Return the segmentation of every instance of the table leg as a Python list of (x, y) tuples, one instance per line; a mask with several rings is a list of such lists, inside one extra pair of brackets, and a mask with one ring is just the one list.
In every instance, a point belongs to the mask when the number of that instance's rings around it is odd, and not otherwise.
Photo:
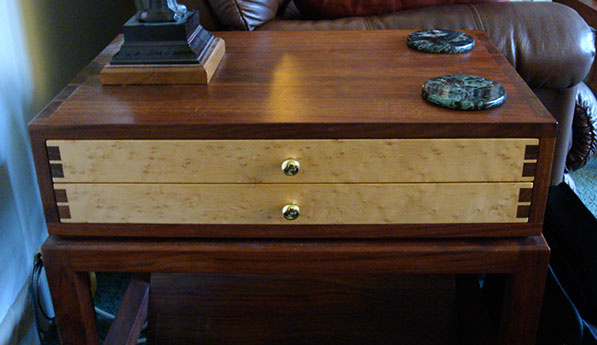
[(54, 249), (49, 246), (43, 246), (42, 251), (43, 259), (56, 317), (59, 334), (62, 345), (67, 345), (71, 344), (76, 345), (94, 345), (99, 344), (94, 307), (91, 295), (89, 276), (88, 272), (76, 272), (71, 270), (67, 261), (61, 257), (60, 251)]
[(500, 337), (498, 343), (506, 345), (524, 345), (535, 344), (548, 266), (549, 260), (549, 250), (547, 245), (526, 247), (521, 250), (518, 269), (507, 277), (505, 285), (504, 298), (500, 323)]
[(464, 274), (482, 273), (495, 274), (506, 274), (508, 278), (501, 317), (499, 343), (511, 345), (534, 345), (549, 257), (549, 248), (542, 236), (519, 239), (397, 241), (345, 242), (341, 241), (299, 242), (240, 242), (187, 240), (183, 242), (172, 240), (149, 241), (143, 240), (70, 239), (51, 236), (42, 248), (60, 334), (63, 344), (98, 344), (95, 317), (89, 287), (88, 271), (212, 273), (267, 274), (275, 273), (318, 274), (336, 273), (357, 274), (369, 273)]

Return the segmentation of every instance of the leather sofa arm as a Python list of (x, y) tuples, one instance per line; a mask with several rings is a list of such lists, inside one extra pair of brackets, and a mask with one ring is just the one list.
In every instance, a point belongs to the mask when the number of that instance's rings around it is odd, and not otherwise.
[(566, 168), (568, 172), (577, 170), (583, 167), (597, 151), (597, 100), (591, 90), (585, 83), (579, 85), (576, 99), (576, 103), (572, 127), (572, 145), (570, 150), (567, 155)]
[(478, 4), (473, 6), (478, 12), (483, 28), (493, 42), (517, 70), (526, 82), (534, 88), (566, 88), (574, 86), (583, 80), (589, 72), (595, 55), (595, 41), (593, 32), (577, 12), (561, 4), (549, 2), (535, 3), (525, 2), (521, 3), (507, 3), (496, 10), (496, 3), (488, 4)]

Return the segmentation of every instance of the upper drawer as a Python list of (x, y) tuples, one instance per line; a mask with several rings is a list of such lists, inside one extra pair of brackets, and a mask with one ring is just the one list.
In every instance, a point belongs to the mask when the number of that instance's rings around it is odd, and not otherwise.
[[(534, 181), (539, 139), (506, 138), (502, 139), (404, 139), (312, 140), (47, 140), (47, 146), (54, 182), (174, 183), (288, 183), (403, 182), (495, 182)], [(295, 176), (286, 176), (280, 167), (286, 159), (294, 159), (300, 163), (300, 169)]]

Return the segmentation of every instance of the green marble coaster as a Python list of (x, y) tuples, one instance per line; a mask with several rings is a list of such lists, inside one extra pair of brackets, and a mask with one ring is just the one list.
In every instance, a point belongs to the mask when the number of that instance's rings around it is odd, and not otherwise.
[(407, 38), (407, 44), (410, 48), (429, 53), (461, 53), (469, 51), (474, 47), (475, 39), (471, 36), (465, 33), (455, 31), (447, 30), (432, 29), (413, 32)]
[(449, 75), (429, 79), (423, 86), (422, 94), (424, 99), (432, 103), (446, 108), (460, 110), (483, 110), (492, 108), (501, 105), (505, 100), (507, 96), (507, 92), (503, 86), (496, 82), (482, 77), (466, 75)]

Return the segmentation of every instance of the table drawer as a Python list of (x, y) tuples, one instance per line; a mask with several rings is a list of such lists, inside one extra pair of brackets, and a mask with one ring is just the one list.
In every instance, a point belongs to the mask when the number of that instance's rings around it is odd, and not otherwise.
[[(532, 183), (523, 182), (519, 183), (441, 183), (411, 184), (55, 184), (61, 222), (96, 223), (219, 224), (390, 224), (489, 223), (522, 222), (528, 221)], [(295, 220), (289, 221), (282, 216), (282, 208), (289, 204), (299, 205), (301, 215)]]
[[(504, 138), (500, 139), (415, 139), (347, 140), (47, 140), (47, 145), (54, 183), (78, 182), (147, 183), (284, 183), (409, 182), (497, 182), (534, 181), (539, 139)], [(294, 176), (286, 176), (279, 167), (289, 157), (300, 162), (300, 171)]]

